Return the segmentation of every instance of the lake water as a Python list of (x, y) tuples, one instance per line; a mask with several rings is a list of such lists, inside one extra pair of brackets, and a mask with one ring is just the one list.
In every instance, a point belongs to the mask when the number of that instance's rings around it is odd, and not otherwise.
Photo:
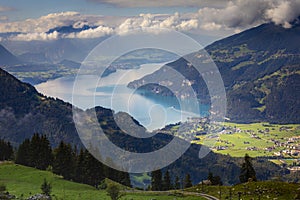
[[(132, 116), (150, 131), (156, 129), (161, 128), (168, 124), (175, 123), (181, 121), (185, 121), (190, 117), (200, 116), (189, 112), (181, 112), (179, 103), (175, 97), (164, 97), (148, 94), (142, 94), (126, 87), (129, 82), (139, 79), (148, 74), (150, 74), (159, 69), (164, 63), (158, 64), (143, 64), (139, 69), (125, 70), (119, 70), (100, 80), (98, 76), (88, 75), (77, 77), (77, 80), (84, 81), (76, 91), (80, 91), (75, 94), (76, 98), (80, 98), (76, 106), (83, 109), (91, 108), (95, 106), (100, 106), (112, 109), (116, 112), (123, 111), (128, 113)], [(63, 77), (57, 79), (48, 81), (35, 86), (38, 91), (48, 96), (59, 98), (72, 104), (73, 86), (76, 77)], [(209, 107), (208, 105), (200, 105), (200, 115), (206, 115)], [(91, 104), (91, 98), (94, 99), (93, 104)]]

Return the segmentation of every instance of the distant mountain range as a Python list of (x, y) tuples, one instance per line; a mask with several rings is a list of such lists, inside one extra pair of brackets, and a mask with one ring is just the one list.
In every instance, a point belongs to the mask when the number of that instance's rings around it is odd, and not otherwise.
[[(300, 48), (300, 25), (295, 23), (293, 27), (288, 29), (269, 23), (245, 31), (213, 43), (205, 48), (219, 69), (223, 79), (227, 95), (228, 106), (227, 115), (231, 121), (240, 122), (245, 122), (268, 121), (274, 123), (300, 123)], [(193, 83), (192, 86), (197, 93), (199, 98), (209, 100), (208, 92), (205, 83), (199, 74), (194, 68), (190, 68), (186, 60), (182, 58), (166, 65), (175, 69), (182, 74)], [(152, 74), (130, 83), (129, 87), (137, 89), (146, 82), (151, 82), (158, 74), (166, 80), (168, 76), (168, 71), (167, 67), (163, 67)], [(149, 84), (141, 88), (150, 92), (154, 92), (159, 95), (173, 95), (169, 91), (155, 84)], [(194, 57), (200, 57), (203, 53), (200, 51), (194, 53)]]
[(9, 65), (13, 65), (20, 64), (21, 62), (20, 60), (5, 48), (4, 46), (0, 45), (0, 65), (5, 66)]
[(47, 34), (55, 32), (62, 33), (77, 33), (85, 30), (97, 28), (98, 27), (92, 27), (88, 25), (83, 25), (82, 27), (78, 28), (74, 28), (73, 25), (69, 25), (71, 26), (64, 26), (58, 27), (51, 29), (45, 33), (47, 33)]
[[(47, 58), (43, 52), (37, 53), (27, 52), (22, 54), (17, 57), (11, 53), (0, 44), (0, 50), (2, 49), (2, 52), (0, 51), (0, 56), (2, 59), (0, 62), (0, 66), (2, 65), (5, 70), (11, 73), (19, 79), (34, 85), (38, 84), (45, 81), (57, 78), (64, 76), (75, 76), (77, 72), (81, 65), (81, 63), (72, 60), (64, 59), (58, 62), (54, 62)], [(165, 51), (156, 49), (152, 49), (143, 49), (130, 52), (116, 59), (111, 65), (107, 67), (102, 76), (107, 76), (110, 74), (115, 72), (120, 69), (126, 70), (127, 69), (135, 69), (140, 67), (140, 65), (148, 63), (157, 63), (168, 62), (179, 58), (178, 56), (172, 53)], [(49, 48), (51, 48), (52, 42), (49, 43)], [(99, 69), (95, 68), (96, 69), (91, 69), (96, 72)], [(31, 45), (35, 46), (35, 41)], [(76, 54), (76, 49), (74, 53)]]
[[(16, 41), (4, 40), (0, 43), (5, 46), (11, 52), (15, 55), (20, 57), (28, 61), (33, 60), (31, 61), (38, 62), (44, 62), (46, 61), (52, 63), (56, 63), (61, 61), (65, 59), (70, 60), (77, 62), (82, 62), (88, 54), (98, 43), (102, 41), (107, 37), (101, 37), (103, 38), (81, 39), (64, 38), (60, 39), (47, 41)], [(60, 28), (55, 28), (59, 31), (67, 31), (69, 30), (62, 27), (58, 27)], [(48, 31), (52, 31), (55, 29), (50, 30)], [(45, 61), (41, 60), (44, 59)]]

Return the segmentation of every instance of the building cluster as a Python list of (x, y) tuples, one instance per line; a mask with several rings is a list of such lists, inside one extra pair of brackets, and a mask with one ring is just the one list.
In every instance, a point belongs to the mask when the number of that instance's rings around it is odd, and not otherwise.
[(277, 147), (283, 149), (277, 152), (274, 152), (274, 155), (277, 156), (293, 156), (297, 157), (300, 156), (300, 146), (299, 142), (300, 140), (300, 136), (292, 136), (294, 137), (290, 137), (287, 141), (283, 142), (281, 142), (277, 140), (272, 140), (274, 143), (274, 150)]

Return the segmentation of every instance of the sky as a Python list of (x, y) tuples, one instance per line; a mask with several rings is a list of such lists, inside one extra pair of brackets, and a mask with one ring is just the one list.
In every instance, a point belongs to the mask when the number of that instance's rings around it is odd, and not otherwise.
[[(16, 41), (47, 40), (55, 40), (61, 38), (91, 38), (107, 36), (115, 34), (123, 34), (130, 30), (147, 28), (166, 29), (172, 29), (197, 37), (209, 38), (206, 40), (213, 40), (227, 36), (258, 25), (264, 23), (272, 22), (286, 28), (291, 28), (291, 22), (300, 16), (300, 0), (184, 0), (78, 0), (53, 0), (49, 1), (33, 0), (0, 0), (0, 33), (15, 33), (0, 39)], [(61, 34), (57, 32), (47, 33), (52, 28), (64, 26), (71, 26), (79, 28), (84, 25), (88, 25), (92, 28), (77, 33), (65, 34)]]

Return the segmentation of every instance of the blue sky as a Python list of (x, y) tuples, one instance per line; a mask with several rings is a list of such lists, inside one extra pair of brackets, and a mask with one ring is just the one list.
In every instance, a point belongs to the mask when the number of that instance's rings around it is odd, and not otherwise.
[(115, 4), (101, 3), (91, 1), (83, 0), (53, 0), (49, 1), (33, 0), (0, 0), (0, 6), (12, 8), (12, 10), (4, 13), (8, 18), (9, 21), (21, 20), (31, 18), (36, 18), (50, 13), (70, 11), (74, 11), (79, 12), (83, 14), (108, 15), (117, 16), (132, 16), (137, 15), (141, 13), (148, 13), (159, 14), (157, 13), (171, 14), (177, 12), (183, 13), (190, 12), (194, 12), (199, 9), (195, 6), (185, 6), (177, 7), (179, 6), (165, 7), (141, 7), (137, 8), (129, 7), (121, 7)]

